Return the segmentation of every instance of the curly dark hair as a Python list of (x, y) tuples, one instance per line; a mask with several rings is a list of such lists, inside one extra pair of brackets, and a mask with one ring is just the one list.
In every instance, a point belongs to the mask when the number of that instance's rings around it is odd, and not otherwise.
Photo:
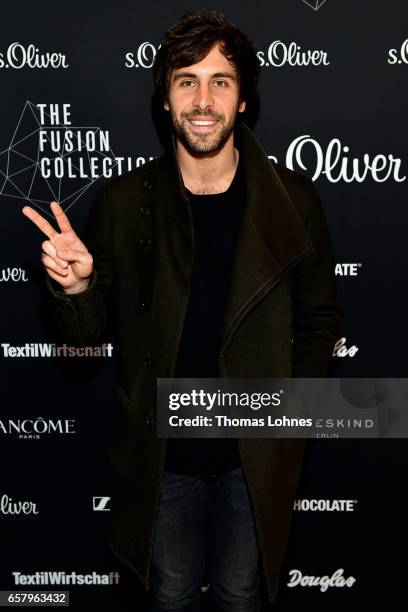
[(172, 70), (200, 62), (208, 53), (215, 43), (219, 42), (222, 53), (235, 67), (237, 73), (240, 99), (251, 103), (251, 99), (255, 96), (260, 70), (260, 66), (255, 45), (237, 26), (231, 23), (224, 17), (223, 13), (213, 10), (200, 9), (186, 12), (182, 15), (181, 19), (166, 31), (157, 51), (152, 68), (155, 87), (164, 101), (168, 101), (168, 96), (170, 84), (170, 77)]

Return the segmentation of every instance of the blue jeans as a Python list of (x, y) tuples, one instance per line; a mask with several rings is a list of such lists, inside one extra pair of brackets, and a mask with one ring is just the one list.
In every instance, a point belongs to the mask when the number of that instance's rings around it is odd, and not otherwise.
[(162, 479), (160, 499), (156, 522), (150, 578), (150, 599), (152, 612), (176, 611), (181, 612), (198, 612), (200, 608), (199, 601), (202, 595), (201, 586), (208, 582), (210, 586), (208, 594), (212, 603), (218, 608), (227, 612), (259, 612), (261, 608), (260, 583), (258, 571), (259, 552), (253, 513), (243, 469), (240, 467), (220, 474), (196, 475), (175, 474), (164, 470)]

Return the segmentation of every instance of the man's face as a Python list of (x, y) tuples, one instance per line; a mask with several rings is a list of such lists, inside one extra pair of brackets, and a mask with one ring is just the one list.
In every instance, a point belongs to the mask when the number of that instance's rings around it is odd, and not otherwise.
[(193, 65), (173, 70), (170, 77), (169, 102), (164, 102), (164, 108), (171, 112), (172, 123), (179, 141), (194, 155), (201, 154), (215, 153), (220, 150), (232, 135), (237, 113), (245, 111), (246, 101), (239, 101), (239, 89), (236, 70), (220, 51), (217, 43), (203, 60)]

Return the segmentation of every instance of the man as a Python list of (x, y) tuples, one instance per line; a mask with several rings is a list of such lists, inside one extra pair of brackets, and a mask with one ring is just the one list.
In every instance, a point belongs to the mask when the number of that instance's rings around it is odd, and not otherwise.
[(305, 441), (300, 439), (165, 440), (155, 437), (156, 377), (325, 377), (335, 341), (339, 338), (341, 317), (335, 295), (333, 258), (323, 211), (311, 180), (273, 163), (240, 117), (254, 93), (259, 71), (255, 48), (243, 33), (216, 11), (190, 11), (165, 34), (153, 65), (155, 84), (173, 125), (164, 155), (133, 171), (108, 181), (98, 195), (80, 240), (57, 202), (51, 204), (60, 232), (28, 206), (22, 210), (46, 235), (42, 258), (57, 320), (66, 338), (81, 345), (102, 340), (110, 314), (114, 315), (118, 352), (117, 395), (110, 452), (112, 475), (112, 500), (110, 544), (114, 553), (137, 574), (151, 595), (152, 610), (197, 610), (204, 578), (208, 579), (210, 600), (221, 610), (259, 611), (260, 605), (258, 568), (262, 567), (269, 599), (275, 602), (280, 569), (287, 542), (293, 502), (300, 473)]

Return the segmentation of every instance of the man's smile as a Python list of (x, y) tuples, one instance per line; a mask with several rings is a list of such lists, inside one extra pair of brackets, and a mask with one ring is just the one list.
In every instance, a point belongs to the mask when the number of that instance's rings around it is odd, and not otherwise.
[(188, 120), (188, 122), (192, 127), (194, 130), (208, 132), (206, 131), (211, 131), (218, 122), (218, 120), (206, 119), (190, 119), (192, 120)]

